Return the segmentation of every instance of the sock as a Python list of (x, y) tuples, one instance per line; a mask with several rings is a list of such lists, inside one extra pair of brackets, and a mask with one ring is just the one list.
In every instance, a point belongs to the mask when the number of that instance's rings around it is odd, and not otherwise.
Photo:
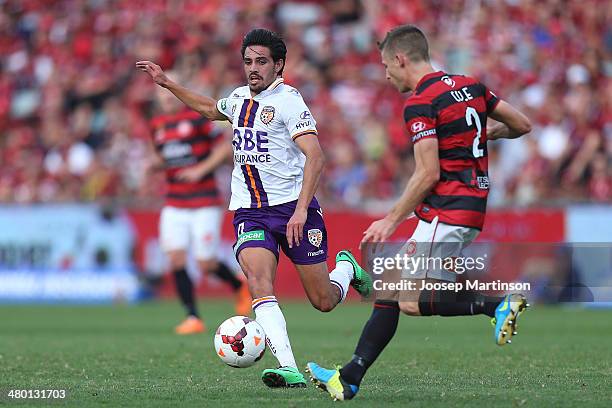
[(353, 357), (351, 361), (340, 370), (340, 374), (343, 380), (352, 385), (359, 386), (368, 368), (370, 367), (393, 337), (397, 328), (399, 317), (399, 307), (397, 302), (385, 301), (376, 301), (374, 305), (374, 309), (370, 318), (364, 327)]
[(185, 267), (174, 271), (174, 276), (178, 295), (189, 316), (199, 317), (195, 304), (194, 297), (194, 291), (192, 281), (188, 275)]
[(478, 292), (470, 291), (463, 291), (458, 293), (458, 301), (468, 302), (470, 306), (470, 315), (484, 314), (490, 317), (494, 317), (497, 306), (503, 301), (504, 297), (496, 296), (489, 296)]
[(278, 361), (280, 366), (297, 368), (291, 347), (286, 327), (286, 322), (275, 296), (266, 296), (252, 300), (252, 307), (256, 316), (256, 320), (262, 327), (266, 334), (266, 340), (269, 348)]
[(457, 293), (446, 291), (425, 291), (421, 293), (419, 300), (419, 308), (422, 316), (426, 316), (437, 315), (450, 317), (451, 316), (462, 316), (484, 314), (490, 317), (494, 317), (495, 310), (499, 304), (503, 299), (503, 297), (489, 296), (470, 290), (465, 290)]
[(337, 264), (335, 269), (329, 274), (330, 282), (339, 289), (340, 293), (340, 299), (338, 303), (342, 302), (346, 297), (351, 280), (354, 278), (354, 272), (353, 267), (351, 263), (347, 261), (341, 261), (337, 263)]
[(227, 283), (231, 285), (234, 291), (236, 291), (241, 288), (242, 282), (232, 271), (225, 263), (219, 262), (217, 268), (214, 273), (218, 278)]

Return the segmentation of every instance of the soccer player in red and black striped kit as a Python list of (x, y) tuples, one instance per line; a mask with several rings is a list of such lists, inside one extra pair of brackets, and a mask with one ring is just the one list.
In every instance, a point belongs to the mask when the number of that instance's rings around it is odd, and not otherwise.
[(221, 129), (213, 127), (213, 123), (196, 112), (183, 107), (169, 91), (160, 88), (157, 93), (157, 99), (161, 114), (152, 119), (151, 124), (156, 161), (152, 167), (165, 171), (167, 184), (166, 201), (160, 217), (160, 239), (161, 245), (168, 258), (175, 280), (177, 293), (187, 312), (187, 318), (174, 329), (179, 334), (192, 334), (204, 331), (205, 326), (197, 311), (193, 284), (186, 270), (187, 249), (192, 249), (200, 271), (204, 273), (212, 273), (230, 285), (237, 294), (236, 312), (247, 316), (251, 310), (251, 298), (247, 287), (226, 264), (217, 259), (223, 211), (221, 207), (223, 201), (219, 194), (213, 171), (232, 156), (232, 149), (229, 140), (224, 144)]
[[(364, 234), (361, 244), (385, 241), (413, 211), (419, 219), (417, 227), (405, 248), (424, 248), (424, 254), (431, 253), (443, 259), (459, 256), (462, 249), (474, 240), (484, 225), (489, 184), (486, 141), (502, 138), (516, 138), (530, 131), (530, 122), (524, 115), (500, 99), (485, 86), (471, 77), (435, 71), (430, 63), (428, 43), (423, 33), (416, 26), (406, 25), (392, 29), (379, 45), (388, 80), (401, 92), (413, 91), (405, 104), (403, 115), (407, 130), (414, 146), (415, 170), (398, 202), (386, 217), (371, 224)], [(378, 292), (373, 312), (364, 328), (351, 361), (339, 370), (327, 369), (310, 362), (307, 368), (316, 383), (338, 400), (351, 399), (358, 391), (362, 378), (396, 332), (400, 311), (413, 316), (461, 316), (483, 314), (496, 319), (494, 338), (499, 346), (510, 342), (516, 328), (516, 319), (527, 305), (524, 296), (518, 294), (501, 297), (487, 296), (471, 290), (453, 291), (420, 290), (420, 282), (416, 290), (382, 294)], [(456, 278), (454, 271), (424, 269), (420, 279), (429, 282), (454, 282)], [(489, 117), (497, 121), (494, 125), (486, 126)]]

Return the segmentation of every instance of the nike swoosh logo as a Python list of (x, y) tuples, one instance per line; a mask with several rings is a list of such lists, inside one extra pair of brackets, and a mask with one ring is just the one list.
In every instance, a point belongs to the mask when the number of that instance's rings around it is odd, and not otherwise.
[(505, 311), (508, 307), (508, 303), (509, 303), (507, 299), (505, 301), (504, 299), (504, 304), (502, 306), (499, 310), (501, 312)]

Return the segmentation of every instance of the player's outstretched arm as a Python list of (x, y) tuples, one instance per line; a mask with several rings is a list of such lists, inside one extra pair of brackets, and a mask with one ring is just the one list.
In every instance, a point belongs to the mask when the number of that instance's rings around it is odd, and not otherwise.
[(531, 124), (528, 118), (522, 113), (505, 101), (501, 100), (490, 114), (489, 116), (493, 119), (499, 122), (488, 126), (487, 129), (487, 140), (494, 140), (503, 138), (512, 139), (517, 138), (531, 131)]
[(169, 90), (179, 99), (185, 104), (205, 117), (211, 120), (228, 120), (226, 116), (221, 113), (217, 108), (215, 99), (205, 96), (197, 94), (178, 84), (169, 79), (159, 65), (149, 61), (137, 61), (136, 67), (149, 75), (156, 84)]

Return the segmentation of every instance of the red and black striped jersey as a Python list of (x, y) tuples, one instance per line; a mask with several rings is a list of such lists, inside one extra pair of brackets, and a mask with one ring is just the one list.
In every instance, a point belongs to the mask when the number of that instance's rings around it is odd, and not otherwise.
[(440, 178), (428, 196), (415, 208), (415, 215), (424, 220), (430, 222), (438, 215), (439, 221), (447, 224), (482, 229), (484, 222), (489, 187), (486, 125), (488, 116), (500, 100), (488, 88), (471, 77), (459, 75), (453, 75), (438, 71), (424, 76), (419, 82), (413, 94), (407, 99), (404, 110), (404, 120), (413, 143), (429, 138), (437, 138), (439, 146)]
[(194, 208), (218, 205), (222, 203), (213, 173), (208, 174), (196, 182), (185, 182), (177, 179), (176, 175), (179, 170), (196, 164), (209, 156), (221, 133), (209, 120), (192, 110), (185, 110), (174, 114), (158, 116), (152, 119), (151, 124), (153, 140), (156, 150), (164, 161), (167, 185), (166, 198), (166, 205), (181, 208)]

